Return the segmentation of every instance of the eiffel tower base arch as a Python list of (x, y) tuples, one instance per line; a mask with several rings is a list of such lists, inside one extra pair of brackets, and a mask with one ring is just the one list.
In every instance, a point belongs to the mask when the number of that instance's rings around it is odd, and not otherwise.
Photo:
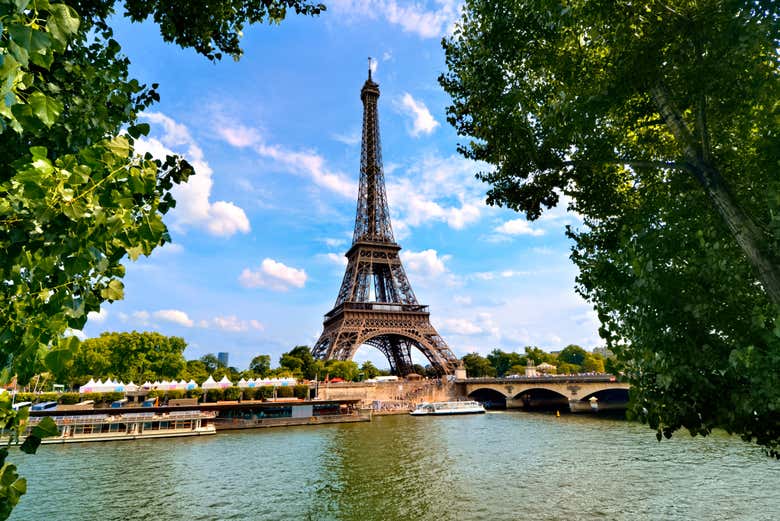
[(413, 306), (420, 309), (416, 311), (401, 309), (393, 311), (380, 308), (407, 308), (412, 306), (395, 306), (364, 304), (359, 306), (367, 309), (353, 310), (348, 304), (332, 317), (326, 317), (323, 333), (311, 352), (316, 358), (323, 359), (351, 360), (362, 345), (368, 345), (376, 348), (382, 352), (389, 362), (393, 374), (404, 376), (412, 371), (411, 349), (416, 348), (423, 354), (438, 374), (449, 374), (453, 372), (457, 363), (456, 359), (430, 322), (425, 306)]

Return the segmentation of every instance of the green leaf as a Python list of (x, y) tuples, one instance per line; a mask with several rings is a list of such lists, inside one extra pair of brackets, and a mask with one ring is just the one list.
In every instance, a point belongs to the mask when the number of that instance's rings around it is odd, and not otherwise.
[(144, 136), (148, 135), (150, 131), (150, 125), (147, 123), (139, 123), (128, 128), (128, 132), (130, 136), (136, 139), (143, 135)]
[(33, 113), (32, 107), (27, 104), (19, 103), (11, 106), (11, 111), (14, 117), (24, 130), (34, 133), (42, 129), (43, 126), (38, 118)]
[(59, 434), (58, 428), (55, 422), (52, 418), (47, 416), (41, 419), (41, 420), (36, 426), (32, 428), (30, 433), (20, 447), (20, 450), (28, 454), (35, 454), (43, 438), (55, 436)]
[(107, 148), (116, 155), (120, 157), (128, 157), (131, 148), (129, 142), (126, 137), (122, 136), (117, 136), (111, 140), (106, 143)]
[(29, 103), (32, 108), (33, 113), (42, 123), (48, 127), (51, 127), (60, 115), (63, 109), (63, 105), (61, 101), (55, 99), (45, 95), (40, 92), (35, 92), (29, 96)]
[(68, 42), (69, 38), (77, 32), (80, 22), (77, 14), (72, 8), (64, 4), (55, 4), (49, 7), (50, 15), (47, 24), (47, 29), (55, 43), (56, 50), (63, 51)]
[[(61, 374), (66, 370), (68, 362), (73, 358), (75, 350), (67, 348), (60, 348), (51, 350), (47, 353), (44, 359), (44, 366), (50, 371), (56, 374)], [(71, 339), (76, 337), (67, 337)]]
[(120, 300), (123, 298), (123, 291), (124, 287), (121, 281), (115, 279), (110, 281), (108, 286), (100, 291), (103, 298), (111, 301)]
[(46, 416), (31, 430), (31, 434), (40, 438), (43, 438), (55, 436), (59, 434), (59, 431), (55, 421), (50, 417)]

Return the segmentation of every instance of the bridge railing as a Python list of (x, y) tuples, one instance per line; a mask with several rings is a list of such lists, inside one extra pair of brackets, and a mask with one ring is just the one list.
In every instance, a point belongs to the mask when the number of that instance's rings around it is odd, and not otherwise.
[(572, 375), (569, 374), (565, 375), (550, 375), (528, 376), (506, 377), (478, 377), (454, 380), (457, 383), (493, 384), (498, 383), (502, 384), (521, 383), (557, 383), (580, 382), (617, 382), (617, 378), (613, 375), (607, 374), (595, 374), (591, 375), (585, 374)]

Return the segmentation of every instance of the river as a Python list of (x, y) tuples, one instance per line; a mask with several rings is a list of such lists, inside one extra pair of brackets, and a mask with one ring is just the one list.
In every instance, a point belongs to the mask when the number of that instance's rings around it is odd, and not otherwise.
[(561, 416), (516, 412), (493, 412), (483, 415), (460, 417), (379, 416), (370, 423), (239, 431), (207, 437), (43, 446), (35, 456), (25, 456), (12, 449), (12, 456), (28, 480), (28, 492), (10, 519), (17, 521), (50, 520), (108, 521), (147, 520), (488, 520), (530, 519), (537, 520), (765, 520), (776, 519), (780, 510), (780, 462), (768, 458), (761, 450), (722, 433), (696, 439), (682, 433), (659, 444), (648, 427), (623, 421), (576, 415)]

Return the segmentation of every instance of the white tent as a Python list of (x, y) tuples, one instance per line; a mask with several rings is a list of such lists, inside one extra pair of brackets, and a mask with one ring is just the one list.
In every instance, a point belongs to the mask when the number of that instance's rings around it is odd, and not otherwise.
[(151, 389), (153, 386), (152, 382), (146, 381), (141, 387), (145, 389)]
[(186, 384), (186, 389), (189, 390), (196, 389), (198, 386), (196, 382), (192, 379)]
[(210, 375), (206, 381), (202, 383), (201, 387), (204, 389), (216, 389), (220, 387), (218, 383), (214, 380), (212, 376)]
[(248, 382), (242, 377), (239, 381), (237, 385), (240, 388), (244, 388), (248, 387)]
[(129, 384), (125, 385), (125, 390), (128, 392), (133, 392), (138, 391), (139, 387), (139, 386), (135, 384), (131, 381)]
[(182, 390), (186, 390), (188, 385), (186, 381), (182, 379), (178, 382), (176, 388)]
[(228, 380), (226, 374), (218, 383), (219, 387), (224, 388), (231, 387), (232, 385), (232, 381)]

